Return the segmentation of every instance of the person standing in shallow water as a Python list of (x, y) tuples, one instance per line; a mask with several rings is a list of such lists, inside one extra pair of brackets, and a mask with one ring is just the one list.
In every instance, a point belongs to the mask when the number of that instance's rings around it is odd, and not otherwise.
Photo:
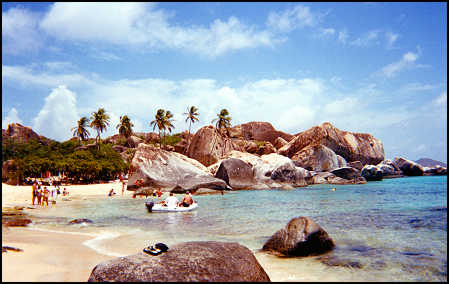
[(38, 192), (38, 185), (36, 181), (35, 181), (32, 186), (32, 205), (35, 205), (35, 199), (37, 198)]
[(42, 205), (43, 207), (44, 203), (45, 201), (47, 208), (48, 206), (48, 200), (50, 193), (50, 191), (46, 188), (48, 187), (44, 187), (43, 196)]

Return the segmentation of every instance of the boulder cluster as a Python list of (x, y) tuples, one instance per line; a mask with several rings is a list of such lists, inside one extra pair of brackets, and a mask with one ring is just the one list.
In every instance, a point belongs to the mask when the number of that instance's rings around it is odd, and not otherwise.
[(403, 158), (396, 158), (392, 161), (385, 159), (383, 144), (380, 140), (367, 133), (354, 133), (340, 130), (327, 122), (297, 134), (292, 135), (278, 131), (268, 122), (251, 122), (232, 127), (225, 136), (212, 126), (201, 127), (193, 136), (183, 132), (181, 141), (173, 147), (164, 150), (145, 143), (158, 141), (158, 135), (140, 135), (146, 139), (128, 139), (135, 148), (135, 153), (130, 166), (128, 190), (136, 190), (135, 181), (143, 179), (143, 188), (160, 188), (164, 191), (184, 192), (188, 190), (195, 192), (200, 189), (225, 190), (282, 188), (287, 189), (315, 184), (360, 184), (385, 178), (408, 176), (438, 174), (446, 174), (446, 168), (442, 167), (427, 168)]
[[(161, 140), (157, 133), (135, 133), (126, 139), (119, 134), (108, 137), (103, 142), (116, 144), (112, 148), (119, 153), (125, 161), (131, 161), (129, 173), (128, 190), (137, 190), (136, 180), (143, 181), (139, 190), (152, 190), (158, 187), (165, 191), (184, 192), (188, 190), (195, 192), (215, 190), (283, 188), (287, 189), (314, 184), (359, 184), (394, 177), (428, 175), (447, 175), (447, 167), (439, 166), (426, 167), (401, 157), (390, 160), (385, 160), (383, 144), (380, 140), (367, 133), (356, 133), (340, 130), (327, 122), (294, 135), (278, 131), (269, 122), (249, 122), (231, 128), (224, 134), (211, 125), (202, 127), (193, 135), (186, 131), (180, 134), (181, 141), (174, 145), (165, 145), (162, 149), (157, 146)], [(7, 130), (2, 130), (2, 136), (25, 142), (31, 139), (38, 139), (44, 144), (47, 140), (44, 136), (40, 136), (28, 127), (15, 123), (9, 125)], [(3, 161), (2, 176), (16, 166), (13, 160)], [(78, 147), (82, 149), (87, 149), (96, 145), (91, 144)]]

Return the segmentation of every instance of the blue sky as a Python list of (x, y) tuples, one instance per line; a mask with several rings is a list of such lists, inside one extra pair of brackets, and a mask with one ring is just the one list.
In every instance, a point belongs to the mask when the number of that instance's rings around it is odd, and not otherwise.
[(101, 137), (117, 134), (116, 126), (121, 115), (129, 115), (137, 132), (151, 132), (150, 124), (158, 108), (169, 110), (175, 115), (175, 133), (188, 129), (183, 114), (188, 106), (194, 105), (199, 108), (200, 121), (192, 126), (193, 132), (210, 123), (222, 108), (227, 108), (232, 116), (232, 125), (255, 121), (269, 121), (276, 129), (295, 134), (327, 121), (342, 130), (372, 134), (383, 142), (386, 158), (403, 157), (414, 160), (425, 157), (447, 162), (447, 3), (328, 3), (273, 3), (217, 3), (2, 3), (2, 128), (6, 129), (8, 123), (18, 122), (31, 127), (40, 134), (59, 141), (65, 141), (73, 135), (70, 130), (81, 116), (89, 116), (101, 106), (111, 115), (110, 127)]

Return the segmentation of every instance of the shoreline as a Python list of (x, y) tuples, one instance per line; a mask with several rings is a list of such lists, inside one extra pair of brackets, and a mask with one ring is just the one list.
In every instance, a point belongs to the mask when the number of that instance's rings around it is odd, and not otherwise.
[[(22, 281), (26, 282), (43, 281), (86, 282), (93, 268), (99, 263), (106, 260), (115, 258), (118, 256), (105, 254), (94, 248), (93, 245), (99, 236), (94, 234), (77, 232), (51, 231), (43, 229), (28, 227), (10, 227), (2, 226), (2, 246), (10, 246), (20, 248), (23, 252), (8, 251), (2, 254), (2, 281)], [(100, 184), (78, 185), (61, 186), (71, 193), (67, 196), (59, 195), (56, 205), (49, 204), (48, 208), (66, 206), (66, 202), (61, 199), (67, 197), (73, 200), (98, 199), (111, 198), (107, 195), (112, 187), (117, 194), (112, 198), (131, 198), (132, 192), (125, 190), (124, 195), (121, 195), (121, 183), (115, 182)], [(48, 209), (44, 206), (32, 205), (32, 186), (13, 186), (2, 183), (2, 209), (6, 207), (24, 207), (23, 212), (31, 214), (34, 210), (43, 211)], [(50, 195), (49, 201), (53, 199)]]
[(3, 227), (2, 238), (2, 245), (6, 245), (23, 249), (22, 253), (10, 251), (6, 253), (2, 253), (2, 281), (16, 281), (33, 282), (37, 281), (80, 282), (86, 282), (89, 277), (92, 270), (97, 264), (103, 261), (115, 258), (115, 256), (109, 256), (99, 253), (85, 245), (83, 243), (95, 238), (91, 236), (74, 233), (70, 234), (63, 232), (48, 232), (27, 228)]

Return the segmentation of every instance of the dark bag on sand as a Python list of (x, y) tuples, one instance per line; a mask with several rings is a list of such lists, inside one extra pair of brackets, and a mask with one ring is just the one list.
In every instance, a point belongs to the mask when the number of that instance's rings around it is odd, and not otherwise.
[(156, 248), (161, 250), (161, 252), (165, 252), (169, 249), (168, 248), (165, 244), (161, 243), (159, 243), (155, 244), (155, 246)]

